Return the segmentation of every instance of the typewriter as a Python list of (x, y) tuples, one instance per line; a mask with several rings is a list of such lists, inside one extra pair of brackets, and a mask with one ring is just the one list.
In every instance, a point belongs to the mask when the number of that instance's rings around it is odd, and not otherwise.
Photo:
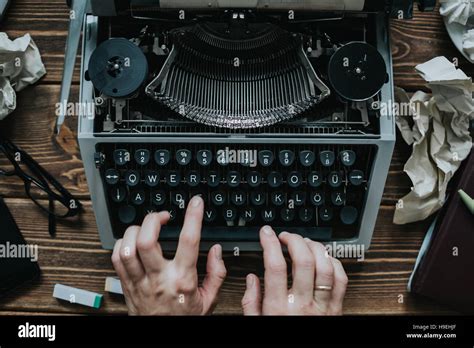
[[(200, 194), (205, 202), (201, 249), (217, 242), (225, 249), (258, 250), (260, 226), (271, 225), (278, 232), (287, 230), (320, 242), (357, 243), (369, 248), (395, 143), (395, 120), (390, 108), (382, 108), (393, 101), (393, 77), (389, 38), (389, 17), (408, 18), (412, 17), (413, 1), (327, 0), (284, 1), (280, 0), (135, 0), (72, 1), (74, 13), (81, 16), (81, 25), (71, 21), (69, 47), (79, 42), (79, 32), (83, 26), (82, 60), (78, 138), (103, 248), (110, 249), (130, 225), (139, 224), (148, 213), (168, 210), (172, 220), (161, 230), (160, 241), (164, 249), (175, 249), (188, 200)], [(68, 47), (66, 71), (70, 71), (75, 51)], [(424, 10), (433, 9), (434, 1), (420, 1), (418, 5)], [(71, 83), (65, 71), (64, 84)]]

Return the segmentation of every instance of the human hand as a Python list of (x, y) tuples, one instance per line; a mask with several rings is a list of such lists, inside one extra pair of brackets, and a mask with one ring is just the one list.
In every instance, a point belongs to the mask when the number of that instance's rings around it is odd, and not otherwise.
[(199, 248), (204, 207), (204, 201), (199, 197), (195, 197), (189, 202), (175, 257), (171, 260), (164, 259), (158, 240), (161, 226), (166, 224), (170, 217), (168, 212), (154, 213), (146, 216), (141, 227), (137, 226), (132, 226), (127, 229), (123, 238), (117, 241), (112, 256), (112, 262), (121, 282), (126, 302), (130, 315), (204, 315), (212, 313), (215, 306), (220, 288), (226, 276), (226, 270), (222, 257), (222, 249), (220, 245), (215, 245), (210, 249), (207, 259), (207, 274), (200, 288), (198, 286), (197, 261), (199, 253)]
[[(260, 232), (260, 239), (264, 254), (264, 264), (265, 268), (264, 281), (264, 293), (262, 301), (259, 278), (253, 274), (247, 275), (247, 286), (245, 294), (242, 300), (244, 315), (342, 315), (342, 307), (348, 280), (347, 276), (340, 261), (329, 256), (324, 246), (320, 243), (305, 239), (298, 235), (285, 232), (277, 236), (271, 227), (265, 226)], [(292, 261), (292, 275), (293, 281), (292, 288), (288, 290), (287, 275), (287, 266), (280, 242), (287, 247)]]

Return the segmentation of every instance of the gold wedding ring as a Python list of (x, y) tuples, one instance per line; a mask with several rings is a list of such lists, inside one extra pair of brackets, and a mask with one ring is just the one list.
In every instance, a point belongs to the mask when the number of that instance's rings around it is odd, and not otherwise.
[(333, 289), (333, 287), (331, 286), (316, 286), (315, 289), (315, 291), (332, 291)]

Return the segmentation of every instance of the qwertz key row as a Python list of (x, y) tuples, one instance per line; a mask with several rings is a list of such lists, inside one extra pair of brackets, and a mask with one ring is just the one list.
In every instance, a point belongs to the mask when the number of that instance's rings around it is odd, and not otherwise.
[(162, 231), (160, 238), (164, 240), (177, 240), (189, 199), (199, 194), (205, 202), (203, 240), (258, 241), (258, 231), (261, 226), (269, 224), (278, 231), (289, 230), (315, 240), (344, 239), (356, 237), (365, 202), (370, 170), (375, 151), (374, 147), (367, 145), (328, 146), (320, 145), (253, 145), (163, 144), (131, 144), (123, 145), (103, 144), (98, 146), (96, 162), (100, 168), (105, 185), (108, 191), (108, 209), (115, 236), (120, 239), (128, 225), (141, 223), (146, 214), (165, 210), (170, 212), (171, 221)]

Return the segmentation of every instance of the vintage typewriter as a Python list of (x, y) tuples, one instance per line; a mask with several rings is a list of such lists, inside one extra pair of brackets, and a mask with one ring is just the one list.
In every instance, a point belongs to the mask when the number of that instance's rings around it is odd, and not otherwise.
[[(79, 121), (78, 137), (103, 248), (111, 248), (129, 225), (141, 223), (145, 215), (151, 212), (169, 210), (172, 221), (161, 231), (160, 240), (165, 249), (175, 248), (188, 200), (199, 193), (206, 203), (201, 248), (220, 242), (225, 249), (255, 250), (259, 248), (258, 228), (267, 224), (279, 231), (287, 230), (321, 242), (359, 243), (369, 247), (395, 143), (395, 122), (390, 108), (381, 108), (393, 101), (393, 79), (388, 26), (390, 17), (411, 18), (414, 1), (352, 0), (327, 1), (238, 0), (159, 0), (115, 1), (72, 1), (75, 16), (82, 16), (83, 35), (80, 101), (83, 106)], [(72, 20), (64, 84), (69, 84), (71, 67), (81, 27)], [(420, 1), (422, 9), (433, 8), (432, 2)]]

